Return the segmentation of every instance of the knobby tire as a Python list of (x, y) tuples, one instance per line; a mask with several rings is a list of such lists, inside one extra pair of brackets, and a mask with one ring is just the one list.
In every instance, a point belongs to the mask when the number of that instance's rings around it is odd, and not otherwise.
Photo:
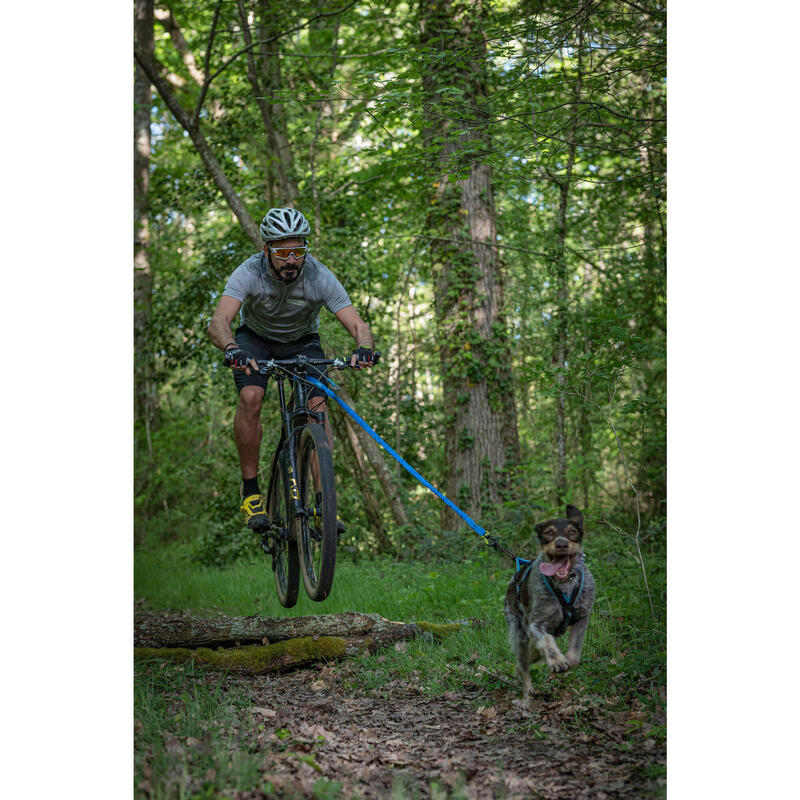
[[(289, 528), (288, 499), (285, 474), (285, 453), (279, 453), (274, 460), (270, 478), (267, 511), (271, 525), (272, 566), (276, 591), (280, 604), (288, 609), (297, 603), (299, 588), (299, 560), (297, 542), (293, 532)], [(282, 531), (288, 534), (288, 538), (281, 536)]]
[[(324, 428), (321, 424), (311, 423), (303, 427), (299, 440), (298, 457), (300, 502), (307, 512), (307, 517), (297, 519), (302, 578), (307, 593), (311, 600), (320, 602), (329, 595), (333, 582), (336, 556), (337, 536), (337, 509), (332, 454)], [(316, 503), (316, 498), (321, 495), (321, 503)], [(318, 469), (314, 469), (314, 463), (318, 463)]]

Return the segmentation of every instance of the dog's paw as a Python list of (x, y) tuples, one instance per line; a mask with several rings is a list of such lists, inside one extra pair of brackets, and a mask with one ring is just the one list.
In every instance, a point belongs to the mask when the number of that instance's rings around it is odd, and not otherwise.
[(546, 660), (549, 670), (554, 673), (560, 673), (569, 670), (570, 664), (566, 657), (558, 650), (556, 648), (555, 652), (548, 652)]
[(580, 654), (568, 651), (565, 656), (568, 663), (571, 667), (577, 666), (580, 662)]
[(513, 707), (519, 711), (526, 713), (530, 713), (533, 709), (532, 696), (525, 697), (516, 699), (512, 702)]

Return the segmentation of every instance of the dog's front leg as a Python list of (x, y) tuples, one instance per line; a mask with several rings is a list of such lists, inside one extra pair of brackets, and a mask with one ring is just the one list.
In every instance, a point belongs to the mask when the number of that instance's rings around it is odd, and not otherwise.
[(536, 646), (551, 672), (563, 672), (569, 669), (570, 665), (560, 650), (553, 636), (542, 629), (535, 623), (531, 622), (529, 626), (529, 632)]
[(588, 615), (577, 621), (570, 629), (568, 649), (567, 648), (566, 659), (571, 667), (577, 666), (580, 662), (583, 643), (589, 620)]

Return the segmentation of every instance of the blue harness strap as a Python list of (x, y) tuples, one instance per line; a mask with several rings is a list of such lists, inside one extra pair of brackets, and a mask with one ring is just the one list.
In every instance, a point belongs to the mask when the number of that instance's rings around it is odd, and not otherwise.
[[(566, 594), (560, 591), (556, 592), (550, 582), (544, 574), (539, 572), (545, 586), (560, 606), (564, 614), (563, 620), (553, 635), (560, 636), (575, 619), (575, 604), (582, 593), (585, 573), (582, 560), (579, 586), (574, 590), (571, 597), (567, 598)], [(516, 584), (516, 590), (519, 595), (520, 586), (527, 580), (532, 568), (540, 563), (541, 557), (533, 561), (517, 557), (517, 574), (522, 569), (522, 563), (526, 565)]]
[(530, 560), (519, 557), (515, 557), (516, 567), (516, 571), (518, 572), (522, 569), (523, 565), (528, 565), (525, 575), (521, 580), (523, 581), (527, 578), (527, 574), (530, 570), (530, 566), (533, 562)]
[[(477, 533), (484, 538), (488, 537), (487, 531), (476, 523), (441, 492), (431, 484), (416, 470), (410, 465), (387, 443), (352, 409), (328, 386), (314, 377), (306, 376), (308, 381), (334, 399), (344, 411), (384, 449), (424, 486), (439, 498), (461, 518)], [(337, 388), (334, 383), (330, 382), (333, 389)]]
[(573, 592), (571, 597), (567, 598), (567, 595), (559, 590), (557, 594), (550, 582), (544, 574), (540, 573), (543, 581), (545, 585), (561, 607), (564, 614), (564, 617), (561, 624), (554, 635), (561, 635), (573, 621), (575, 617), (575, 605), (579, 598), (583, 589), (585, 572), (583, 561), (581, 561), (580, 584)]
[[(516, 569), (518, 578), (516, 581), (516, 588), (517, 594), (519, 594), (521, 585), (526, 581), (531, 570), (535, 562), (524, 558), (517, 557), (515, 558), (516, 564)], [(520, 570), (523, 573), (520, 575)]]

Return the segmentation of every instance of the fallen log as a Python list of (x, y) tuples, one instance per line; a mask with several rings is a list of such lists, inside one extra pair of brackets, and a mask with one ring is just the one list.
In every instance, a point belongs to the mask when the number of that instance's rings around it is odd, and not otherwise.
[[(418, 637), (441, 638), (465, 627), (482, 627), (483, 621), (472, 620), (441, 624), (422, 622), (411, 623), (393, 622), (379, 616), (351, 612), (344, 614), (288, 618), (269, 618), (261, 617), (201, 619), (175, 615), (165, 616), (142, 613), (136, 615), (134, 658), (139, 659), (166, 659), (182, 663), (188, 661), (208, 667), (249, 674), (259, 674), (287, 671), (323, 661), (373, 652), (380, 648)], [(337, 630), (344, 635), (330, 635)]]
[(405, 627), (412, 636), (426, 632), (436, 635), (443, 635), (469, 625), (475, 626), (479, 621), (464, 621), (442, 624), (393, 622), (378, 615), (353, 612), (295, 617), (274, 618), (257, 616), (241, 617), (198, 618), (175, 614), (168, 616), (139, 611), (134, 618), (134, 646), (154, 648), (207, 648), (226, 647), (250, 644), (264, 644), (308, 637), (356, 637), (360, 636), (391, 637), (393, 631), (402, 631)]

